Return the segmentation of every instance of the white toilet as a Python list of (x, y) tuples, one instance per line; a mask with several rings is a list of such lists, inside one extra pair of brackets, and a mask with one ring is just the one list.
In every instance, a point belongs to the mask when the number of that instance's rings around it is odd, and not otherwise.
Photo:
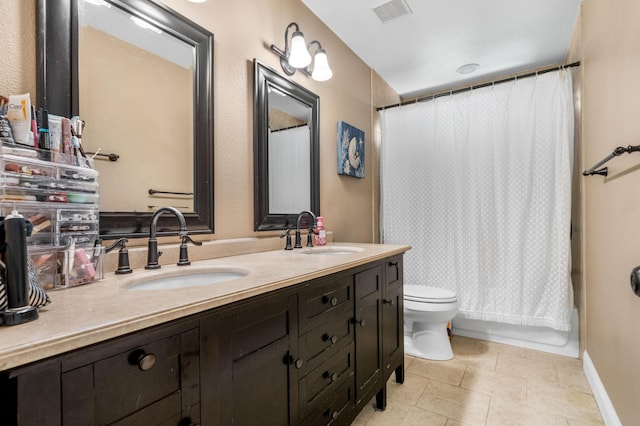
[(404, 285), (404, 315), (405, 353), (426, 359), (437, 360), (448, 360), (454, 357), (447, 330), (447, 325), (456, 315), (459, 309), (459, 304), (456, 293), (449, 290), (433, 287), (418, 285)]

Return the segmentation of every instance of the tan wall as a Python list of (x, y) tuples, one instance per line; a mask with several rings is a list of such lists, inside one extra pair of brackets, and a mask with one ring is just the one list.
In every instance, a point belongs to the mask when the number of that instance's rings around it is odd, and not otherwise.
[[(292, 21), (296, 21), (309, 40), (318, 39), (327, 52), (335, 76), (327, 82), (317, 82), (299, 73), (294, 76), (294, 80), (320, 96), (320, 124), (321, 212), (328, 230), (333, 232), (336, 241), (371, 242), (376, 238), (373, 223), (373, 201), (375, 154), (373, 150), (371, 69), (349, 49), (311, 12), (299, 0), (210, 0), (201, 4), (194, 4), (179, 0), (163, 0), (164, 4), (214, 33), (214, 90), (215, 221), (216, 233), (210, 238), (217, 239), (271, 235), (275, 233), (254, 233), (253, 228), (253, 120), (252, 113), (253, 93), (253, 59), (257, 58), (268, 66), (280, 71), (279, 58), (269, 50), (271, 43), (283, 48), (285, 27)], [(337, 175), (337, 124), (341, 119), (365, 131), (365, 179)], [(7, 26), (13, 30), (10, 39), (35, 26), (35, 0), (2, 0), (3, 11), (0, 15), (0, 32)], [(21, 92), (35, 88), (35, 40), (28, 52), (20, 51), (18, 64), (12, 62), (12, 75), (28, 72), (30, 77), (0, 91)], [(11, 14), (3, 13), (8, 2)], [(4, 57), (6, 39), (3, 38), (3, 53), (0, 57)]]
[[(629, 286), (630, 271), (640, 263), (640, 155), (635, 153), (615, 158), (607, 164), (609, 171), (609, 177), (593, 176), (584, 178), (585, 263), (587, 328), (586, 349), (590, 356), (622, 423), (626, 425), (637, 424), (640, 411), (637, 400), (640, 393), (640, 342), (638, 330), (640, 323), (640, 298), (635, 296)], [(616, 146), (640, 145), (640, 80), (637, 73), (640, 68), (640, 3), (636, 0), (620, 0), (613, 2), (585, 0), (582, 6), (583, 137), (584, 165), (588, 168), (610, 153)]]
[(271, 43), (284, 48), (284, 31), (289, 22), (296, 21), (309, 40), (318, 39), (327, 52), (334, 75), (328, 82), (318, 82), (298, 73), (291, 78), (320, 96), (320, 148), (321, 212), (328, 230), (334, 231), (334, 239), (341, 241), (373, 242), (371, 202), (372, 198), (372, 161), (366, 161), (365, 180), (337, 175), (337, 122), (343, 120), (365, 131), (366, 141), (366, 158), (371, 154), (371, 86), (370, 68), (349, 49), (298, 0), (270, 0), (266, 1), (244, 0), (211, 0), (201, 4), (191, 4), (181, 0), (165, 0), (166, 4), (214, 33), (215, 141), (215, 211), (216, 239), (253, 235), (253, 138), (252, 95), (253, 79), (252, 60), (257, 58), (266, 65), (280, 71), (279, 58), (269, 50)]
[(36, 40), (35, 21), (36, 17), (35, 8), (36, 0), (2, 0), (0, 7), (0, 94), (7, 97), (12, 94), (30, 93), (32, 102), (35, 102), (36, 84)]

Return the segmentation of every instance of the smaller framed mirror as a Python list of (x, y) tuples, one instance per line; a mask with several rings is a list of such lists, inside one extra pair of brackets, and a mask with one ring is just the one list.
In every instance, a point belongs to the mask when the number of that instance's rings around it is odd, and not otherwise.
[(319, 96), (285, 77), (254, 59), (254, 227), (256, 231), (277, 230), (296, 227), (297, 214), (305, 209), (320, 215), (319, 140)]

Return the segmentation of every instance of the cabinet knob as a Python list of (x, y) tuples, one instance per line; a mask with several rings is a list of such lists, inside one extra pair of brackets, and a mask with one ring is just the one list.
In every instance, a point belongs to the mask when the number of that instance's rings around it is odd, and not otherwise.
[(332, 419), (334, 420), (338, 418), (339, 413), (337, 411), (333, 411), (332, 413), (331, 411), (331, 415), (330, 413)]
[(356, 323), (360, 325), (362, 327), (364, 327), (366, 325), (366, 321), (364, 318), (360, 320), (356, 320)]
[(325, 379), (326, 378), (329, 378), (331, 382), (335, 382), (338, 380), (338, 376), (339, 377), (337, 373), (331, 373), (328, 371), (327, 370), (324, 374)]
[(393, 305), (394, 302), (393, 299), (383, 299), (383, 304), (386, 304)]
[(304, 363), (302, 359), (300, 358), (296, 360), (294, 364), (296, 369), (301, 369)]
[(156, 359), (155, 355), (150, 353), (146, 353), (144, 350), (140, 349), (132, 352), (129, 356), (129, 362), (131, 365), (135, 365), (142, 371), (147, 371), (151, 369), (155, 365)]
[(324, 299), (324, 303), (327, 303), (331, 305), (331, 306), (335, 306), (338, 304), (338, 300), (337, 297), (333, 297), (329, 298), (325, 296)]
[(332, 345), (333, 344), (337, 343), (338, 339), (339, 338), (335, 335), (329, 336), (329, 335), (325, 333), (323, 336), (323, 340), (326, 341), (330, 341)]

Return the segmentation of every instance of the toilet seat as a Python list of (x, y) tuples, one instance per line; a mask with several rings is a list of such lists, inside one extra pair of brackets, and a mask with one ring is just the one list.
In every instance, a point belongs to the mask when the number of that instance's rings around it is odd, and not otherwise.
[(425, 303), (451, 303), (457, 301), (457, 297), (455, 292), (445, 289), (427, 286), (417, 285), (404, 285), (404, 299), (409, 301)]

